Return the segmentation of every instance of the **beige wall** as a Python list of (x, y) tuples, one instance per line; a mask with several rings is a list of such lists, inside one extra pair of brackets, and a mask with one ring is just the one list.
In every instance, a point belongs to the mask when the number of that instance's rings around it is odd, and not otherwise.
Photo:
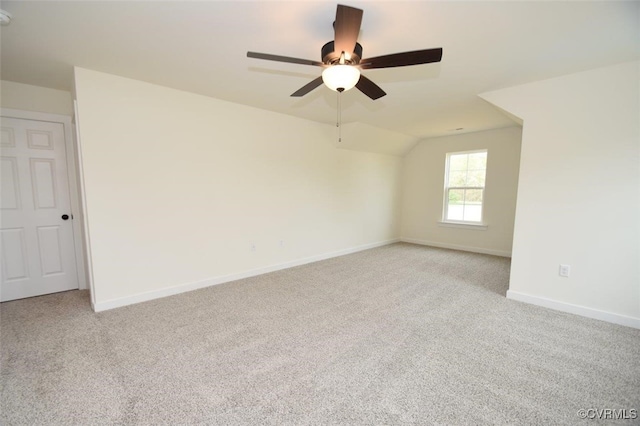
[[(523, 85), (485, 94), (482, 97), (523, 120), (522, 151), (509, 297), (546, 306), (633, 326), (640, 326), (640, 62), (632, 62)], [(570, 278), (559, 277), (559, 264), (571, 265)]]
[(6, 108), (36, 112), (40, 112), (58, 114), (70, 116), (73, 115), (73, 106), (72, 97), (70, 92), (53, 89), (1, 80), (0, 83), (0, 106)]
[(271, 267), (388, 241), (399, 236), (399, 192), (402, 161), (401, 157), (337, 149), (334, 127), (102, 73), (76, 68), (75, 79), (83, 166), (96, 307), (102, 309), (162, 296)]
[[(422, 141), (404, 157), (402, 211), (402, 240), (424, 244), (506, 256), (511, 254), (517, 188), (521, 133), (520, 126), (501, 129), (435, 138)], [(448, 152), (468, 151), (479, 149), (488, 149), (486, 185), (483, 220), (487, 226), (486, 230), (448, 227), (441, 226), (443, 210), (444, 177), (446, 156)]]

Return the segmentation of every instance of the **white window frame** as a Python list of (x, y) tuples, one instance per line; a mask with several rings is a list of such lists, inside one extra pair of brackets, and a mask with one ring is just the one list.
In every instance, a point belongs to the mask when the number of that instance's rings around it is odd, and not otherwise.
[[(443, 202), (443, 207), (442, 220), (439, 222), (440, 226), (487, 230), (487, 226), (484, 222), (486, 179), (487, 166), (485, 164), (485, 186), (481, 187), (452, 187), (448, 186), (449, 182), (449, 176), (450, 160), (451, 156), (456, 155), (479, 153), (486, 153), (487, 163), (488, 165), (488, 149), (480, 149), (476, 150), (449, 152), (446, 154), (445, 173), (444, 179)], [(447, 219), (448, 211), (448, 207), (449, 191), (454, 190), (470, 190), (482, 190), (482, 203), (481, 208), (480, 221), (450, 220)]]

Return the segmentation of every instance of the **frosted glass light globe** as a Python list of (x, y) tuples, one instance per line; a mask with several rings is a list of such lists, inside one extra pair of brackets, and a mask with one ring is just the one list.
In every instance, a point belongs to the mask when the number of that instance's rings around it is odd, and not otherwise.
[[(354, 87), (360, 79), (360, 73), (359, 69), (351, 65), (332, 65), (324, 70), (322, 73), (322, 77), (324, 84), (332, 90), (337, 91), (345, 91)], [(342, 89), (344, 90), (337, 90)]]

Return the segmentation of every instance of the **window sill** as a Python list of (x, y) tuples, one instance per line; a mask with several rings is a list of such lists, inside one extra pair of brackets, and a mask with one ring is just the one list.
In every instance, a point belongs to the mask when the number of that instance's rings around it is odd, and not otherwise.
[(438, 226), (456, 228), (465, 229), (480, 230), (484, 231), (488, 229), (488, 225), (481, 223), (460, 222), (446, 221), (438, 221)]

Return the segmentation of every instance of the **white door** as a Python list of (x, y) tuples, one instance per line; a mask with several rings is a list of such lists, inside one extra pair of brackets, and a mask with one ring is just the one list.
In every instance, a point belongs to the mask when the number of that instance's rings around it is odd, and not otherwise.
[(1, 117), (0, 170), (1, 178), (0, 198), (1, 273), (0, 301), (5, 301), (74, 289), (78, 289), (78, 284), (67, 171), (64, 126), (60, 123)]

